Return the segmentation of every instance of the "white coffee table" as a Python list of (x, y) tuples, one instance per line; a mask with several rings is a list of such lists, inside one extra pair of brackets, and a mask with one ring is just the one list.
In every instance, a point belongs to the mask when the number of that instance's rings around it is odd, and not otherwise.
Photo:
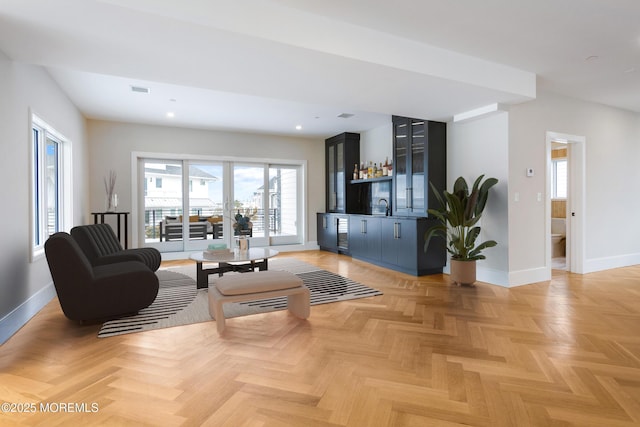
[[(267, 248), (251, 248), (247, 251), (230, 251), (224, 254), (217, 254), (213, 256), (203, 252), (198, 252), (191, 254), (189, 258), (196, 261), (197, 275), (197, 288), (208, 288), (208, 276), (212, 274), (217, 274), (221, 276), (227, 271), (246, 272), (254, 271), (257, 266), (260, 271), (268, 270), (268, 259), (279, 254), (279, 251)], [(203, 268), (203, 263), (216, 263), (218, 267)]]

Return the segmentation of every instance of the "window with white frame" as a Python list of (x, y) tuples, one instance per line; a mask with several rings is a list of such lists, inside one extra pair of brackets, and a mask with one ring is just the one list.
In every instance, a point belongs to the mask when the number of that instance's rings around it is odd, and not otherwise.
[(567, 195), (567, 159), (556, 159), (552, 161), (552, 197), (555, 199), (566, 199)]
[(66, 213), (68, 196), (65, 186), (64, 164), (68, 148), (66, 139), (34, 114), (32, 118), (31, 163), (31, 206), (32, 228), (31, 237), (32, 259), (42, 256), (44, 252), (44, 244), (48, 237), (54, 233), (63, 230), (68, 221)]

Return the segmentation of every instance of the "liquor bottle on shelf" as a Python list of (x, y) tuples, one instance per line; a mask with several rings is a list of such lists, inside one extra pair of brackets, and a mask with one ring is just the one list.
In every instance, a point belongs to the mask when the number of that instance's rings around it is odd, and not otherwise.
[(359, 173), (358, 166), (357, 162), (354, 167), (353, 178), (353, 180), (357, 180), (359, 177)]
[(388, 157), (387, 157), (382, 167), (382, 175), (384, 176), (388, 176)]
[(372, 161), (369, 161), (368, 169), (367, 174), (367, 178), (373, 178), (373, 166)]

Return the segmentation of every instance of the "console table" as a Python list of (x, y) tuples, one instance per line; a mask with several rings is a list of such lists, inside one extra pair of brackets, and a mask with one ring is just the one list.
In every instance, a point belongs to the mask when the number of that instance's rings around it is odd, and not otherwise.
[[(105, 222), (105, 216), (116, 216), (117, 229), (116, 232), (119, 241), (122, 243), (122, 235), (124, 238), (124, 244), (123, 242), (124, 249), (128, 249), (128, 216), (130, 212), (124, 212), (119, 211), (115, 212), (92, 212), (94, 219), (94, 225), (99, 223), (104, 224)], [(124, 225), (124, 234), (121, 233), (121, 226)]]

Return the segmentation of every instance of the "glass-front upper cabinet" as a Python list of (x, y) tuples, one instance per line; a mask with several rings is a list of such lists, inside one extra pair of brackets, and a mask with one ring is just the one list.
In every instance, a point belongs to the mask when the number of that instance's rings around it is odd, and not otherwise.
[(408, 161), (407, 163), (410, 140), (409, 124), (407, 119), (397, 121), (394, 119), (393, 127), (394, 131), (394, 159), (393, 163), (395, 168), (394, 175), (395, 187), (394, 191), (395, 197), (395, 203), (392, 204), (397, 212), (408, 209), (408, 193), (409, 189), (408, 182)]
[(349, 184), (351, 174), (348, 172), (351, 171), (355, 164), (359, 163), (359, 145), (360, 135), (356, 133), (343, 133), (330, 138), (325, 141), (326, 173), (326, 208), (327, 212), (338, 213), (350, 213), (354, 208), (357, 203), (357, 197), (354, 186)]
[(336, 171), (335, 182), (335, 197), (336, 201), (335, 208), (336, 212), (344, 212), (345, 206), (345, 165), (344, 163), (345, 159), (344, 155), (345, 147), (345, 142), (340, 142), (335, 145), (336, 153), (336, 163), (335, 167)]
[(431, 192), (429, 182), (433, 183), (439, 190), (446, 189), (446, 123), (394, 116), (393, 121), (394, 187), (394, 215), (400, 215), (426, 217), (428, 208), (434, 205), (436, 199)]
[(336, 144), (331, 144), (326, 146), (326, 154), (327, 194), (327, 212), (334, 212), (337, 206), (336, 193), (336, 168), (335, 164), (336, 152)]
[(411, 183), (412, 181), (410, 209), (419, 212), (426, 212), (425, 196), (428, 189), (428, 183), (426, 179), (427, 168), (426, 161), (426, 139), (427, 135), (426, 130), (426, 122), (423, 120), (410, 119), (411, 131)]

